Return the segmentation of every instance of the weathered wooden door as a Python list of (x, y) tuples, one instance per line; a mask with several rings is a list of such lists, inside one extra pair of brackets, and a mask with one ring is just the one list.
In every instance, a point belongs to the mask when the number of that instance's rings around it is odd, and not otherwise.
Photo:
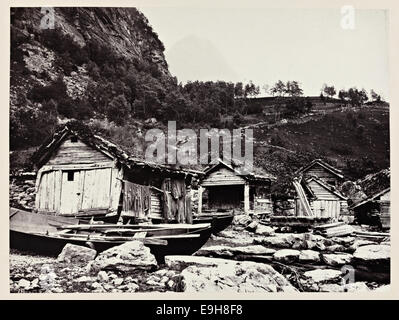
[(101, 168), (103, 169), (90, 170), (84, 171), (83, 196), (81, 203), (80, 210), (108, 209), (110, 207), (111, 195), (111, 186), (112, 168)]
[(111, 168), (101, 168), (103, 169), (64, 171), (62, 173), (62, 180), (60, 206), (59, 214), (66, 214), (77, 213), (80, 211), (85, 211), (102, 209), (106, 210), (110, 207), (111, 177), (112, 172)]
[(63, 171), (62, 174), (61, 197), (60, 206), (60, 211), (59, 209), (60, 214), (66, 214), (77, 213), (79, 209), (82, 195), (82, 178), (84, 178), (84, 172), (78, 171)]

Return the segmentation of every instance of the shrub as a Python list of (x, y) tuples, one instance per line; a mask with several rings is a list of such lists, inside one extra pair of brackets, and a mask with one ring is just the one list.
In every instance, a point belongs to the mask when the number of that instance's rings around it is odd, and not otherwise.
[(56, 101), (63, 98), (67, 96), (65, 83), (63, 81), (62, 77), (58, 78), (48, 86), (43, 86), (39, 84), (34, 86), (27, 94), (27, 98), (35, 102), (41, 102), (52, 99)]
[(130, 114), (131, 110), (131, 106), (127, 101), (124, 95), (118, 95), (112, 99), (108, 106), (107, 112), (107, 116), (109, 120), (114, 122), (119, 125), (123, 125), (127, 119)]

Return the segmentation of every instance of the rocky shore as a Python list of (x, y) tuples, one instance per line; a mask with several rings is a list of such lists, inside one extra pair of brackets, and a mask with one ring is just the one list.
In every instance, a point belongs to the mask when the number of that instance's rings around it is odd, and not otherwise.
[(240, 293), (251, 292), (356, 292), (389, 290), (390, 254), (390, 239), (366, 240), (354, 235), (327, 238), (312, 232), (295, 233), (289, 230), (285, 232), (242, 216), (236, 217), (232, 226), (211, 238), (206, 245), (192, 256), (166, 256), (164, 265), (158, 265), (150, 250), (138, 241), (132, 241), (99, 253), (92, 249), (67, 244), (58, 257), (45, 257), (19, 252), (12, 250), (10, 256), (10, 292), (48, 292), (52, 293), (73, 292), (212, 292), (226, 291)]

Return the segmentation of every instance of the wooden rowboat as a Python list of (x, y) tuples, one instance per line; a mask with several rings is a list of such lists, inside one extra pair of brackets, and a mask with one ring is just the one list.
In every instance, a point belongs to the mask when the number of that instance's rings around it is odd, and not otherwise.
[(194, 224), (209, 223), (211, 224), (213, 234), (216, 234), (221, 231), (225, 229), (232, 223), (234, 216), (233, 214), (227, 213), (215, 213), (211, 214), (203, 214), (195, 216), (194, 215), (193, 222)]
[(10, 246), (19, 250), (30, 251), (48, 255), (58, 255), (67, 243), (90, 247), (100, 252), (128, 241), (136, 240), (141, 241), (150, 248), (152, 253), (156, 256), (158, 262), (162, 263), (166, 255), (191, 255), (203, 246), (209, 238), (212, 230), (210, 224), (199, 224), (195, 225), (185, 224), (132, 225), (102, 224), (82, 224), (78, 221), (63, 217), (56, 217), (10, 208)]

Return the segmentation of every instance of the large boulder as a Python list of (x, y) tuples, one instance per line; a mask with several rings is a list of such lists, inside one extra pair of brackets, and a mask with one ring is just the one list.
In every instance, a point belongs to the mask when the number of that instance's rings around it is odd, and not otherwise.
[(254, 239), (254, 242), (269, 247), (285, 248), (298, 249), (298, 250), (303, 249), (317, 250), (320, 251), (324, 250), (326, 245), (334, 244), (331, 240), (327, 239), (320, 235), (316, 235), (309, 233), (296, 234), (294, 233), (275, 233), (274, 235), (265, 237), (259, 237)]
[(356, 239), (353, 243), (349, 248), (352, 252), (356, 251), (359, 247), (368, 245), (372, 245), (377, 244), (373, 241), (360, 239)]
[(315, 263), (320, 262), (320, 256), (319, 252), (312, 250), (304, 250), (302, 251), (301, 251), (299, 256), (298, 258), (299, 262), (308, 263)]
[(232, 292), (237, 293), (260, 292), (295, 292), (298, 290), (290, 284), (287, 279), (270, 266), (266, 264), (244, 261), (246, 262), (239, 262), (228, 260), (224, 263), (218, 263), (213, 266), (203, 266), (193, 265), (186, 268), (181, 272), (180, 284), (179, 287), (180, 291), (189, 292)]
[(240, 232), (233, 230), (225, 230), (218, 233), (217, 236), (213, 235), (212, 236), (212, 240), (216, 241), (220, 241), (226, 244), (234, 246), (239, 245), (248, 245), (253, 243), (253, 235), (247, 231), (240, 231)]
[(227, 246), (223, 245), (213, 245), (215, 246), (204, 247), (200, 248), (195, 254), (195, 255), (202, 256), (216, 256), (233, 257), (234, 255), (232, 251), (231, 252), (232, 247)]
[(322, 255), (322, 259), (327, 265), (334, 266), (339, 266), (347, 264), (350, 264), (352, 259), (352, 255), (344, 253), (341, 253), (337, 254), (324, 254)]
[(255, 234), (268, 236), (274, 234), (274, 229), (272, 227), (261, 224), (258, 224), (255, 230)]
[(251, 217), (246, 214), (241, 214), (239, 215), (235, 215), (233, 219), (233, 224), (236, 225), (241, 225), (245, 226), (251, 223), (252, 221)]
[(390, 246), (386, 245), (365, 245), (367, 246), (362, 246), (357, 249), (356, 250), (353, 255), (355, 264), (358, 265), (363, 265), (374, 268), (387, 269), (388, 271), (390, 264)]
[(145, 270), (149, 270), (153, 269), (158, 265), (153, 254), (151, 254), (150, 249), (144, 245), (141, 241), (130, 241), (111, 248), (99, 254), (95, 260), (90, 263), (89, 272), (97, 272), (101, 270), (108, 270), (119, 271), (128, 273), (138, 269)]
[(355, 239), (356, 238), (349, 236), (345, 236), (347, 237), (334, 237), (330, 239), (337, 244), (345, 246), (350, 246), (354, 243)]
[(342, 275), (341, 271), (332, 269), (316, 269), (314, 270), (308, 271), (304, 273), (304, 276), (316, 283), (333, 282), (335, 282), (340, 280)]
[(79, 262), (84, 262), (86, 263), (93, 260), (96, 256), (97, 254), (96, 250), (87, 247), (76, 245), (69, 243), (67, 243), (64, 247), (62, 251), (57, 258), (57, 261), (60, 262), (72, 263)]
[(299, 257), (300, 253), (300, 251), (291, 249), (283, 249), (275, 252), (273, 256), (274, 259), (280, 262), (287, 263), (291, 263), (297, 261)]
[(262, 237), (261, 237), (254, 239), (254, 242), (257, 243), (263, 244), (263, 245), (268, 247), (285, 248), (291, 248), (293, 244), (294, 244), (296, 240), (295, 236), (291, 234), (276, 233), (274, 236)]
[(322, 284), (318, 287), (320, 288), (320, 292), (348, 292), (350, 293), (367, 292), (371, 290), (368, 287), (365, 282), (353, 282), (355, 283), (341, 284), (332, 284), (330, 283)]
[(261, 245), (248, 245), (250, 246), (245, 246), (233, 247), (232, 250), (235, 254), (252, 255), (271, 255), (275, 253), (276, 251), (275, 249), (267, 248)]

